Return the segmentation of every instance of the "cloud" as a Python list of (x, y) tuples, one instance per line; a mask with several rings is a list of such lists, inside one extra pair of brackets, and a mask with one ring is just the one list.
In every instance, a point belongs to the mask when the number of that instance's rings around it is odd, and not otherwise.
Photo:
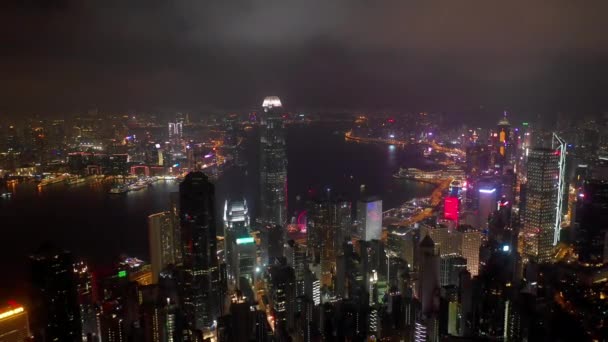
[[(346, 106), (373, 103), (450, 104), (449, 97), (483, 102), (489, 97), (501, 98), (501, 93), (512, 87), (565, 83), (574, 77), (557, 78), (552, 74), (572, 73), (572, 65), (586, 65), (585, 74), (605, 74), (605, 65), (601, 61), (608, 53), (608, 25), (602, 15), (608, 12), (608, 2), (599, 0), (577, 2), (566, 0), (506, 1), (463, 0), (459, 1), (425, 1), (293, 0), (171, 1), (167, 0), (101, 1), (57, 0), (6, 0), (0, 10), (0, 91), (11, 96), (8, 106), (14, 108), (31, 102), (23, 93), (26, 88), (41, 99), (60, 98), (52, 103), (87, 105), (84, 101), (117, 103), (139, 107), (150, 103), (189, 104), (207, 102), (225, 105), (235, 102), (248, 103), (265, 92), (283, 93), (303, 105), (321, 105), (332, 102)], [(65, 89), (77, 88), (83, 95), (80, 100), (67, 97)], [(585, 78), (577, 78), (584, 89)]]

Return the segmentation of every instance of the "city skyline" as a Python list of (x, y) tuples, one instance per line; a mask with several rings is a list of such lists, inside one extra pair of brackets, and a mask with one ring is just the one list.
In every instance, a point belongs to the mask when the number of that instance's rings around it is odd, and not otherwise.
[(350, 0), (296, 2), (245, 0), (218, 2), (151, 0), (145, 1), (7, 0), (0, 4), (0, 169), (0, 241), (0, 342), (321, 342), (494, 340), (499, 341), (603, 341), (608, 335), (608, 96), (608, 26), (603, 14), (608, 12), (608, 1), (541, 0), (537, 2), (440, 1), (370, 2)]

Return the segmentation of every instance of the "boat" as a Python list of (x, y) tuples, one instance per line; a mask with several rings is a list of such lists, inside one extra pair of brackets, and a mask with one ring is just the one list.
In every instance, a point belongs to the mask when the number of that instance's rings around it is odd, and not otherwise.
[(12, 197), (12, 193), (10, 192), (4, 192), (0, 194), (0, 197), (4, 199), (10, 199)]
[(59, 176), (51, 178), (46, 178), (41, 181), (38, 185), (38, 187), (41, 187), (52, 184), (63, 182), (65, 181), (67, 177), (65, 176)]
[(126, 185), (114, 185), (109, 191), (110, 194), (119, 194), (126, 193), (130, 190), (129, 189)]
[(67, 180), (67, 184), (70, 185), (74, 185), (83, 183), (86, 181), (85, 178), (76, 176), (72, 176)]
[(129, 185), (128, 187), (129, 191), (136, 191), (141, 190), (148, 187), (149, 185), (150, 184), (145, 181), (140, 180), (135, 183)]

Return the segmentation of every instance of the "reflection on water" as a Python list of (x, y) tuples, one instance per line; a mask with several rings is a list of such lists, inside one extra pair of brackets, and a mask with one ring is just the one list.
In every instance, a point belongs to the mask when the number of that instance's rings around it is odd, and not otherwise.
[[(110, 265), (120, 253), (124, 253), (148, 260), (147, 215), (168, 208), (170, 193), (178, 190), (177, 181), (159, 181), (147, 189), (120, 195), (108, 195), (109, 183), (90, 179), (85, 183), (69, 186), (65, 184), (51, 184), (38, 190), (36, 184), (27, 182), (12, 186), (9, 190), (14, 193), (10, 200), (0, 201), (0, 210), (2, 237), (6, 242), (0, 250), (0, 266), (9, 277), (0, 277), (0, 288), (7, 290), (2, 293), (18, 295), (23, 281), (28, 277), (28, 267), (27, 257), (44, 241), (50, 240), (84, 258), (95, 267)], [(352, 200), (358, 198), (361, 184), (365, 184), (368, 193), (381, 195), (386, 209), (396, 206), (413, 197), (427, 195), (432, 191), (433, 186), (394, 179), (391, 175), (400, 167), (415, 167), (423, 163), (406, 149), (381, 145), (371, 145), (345, 142), (343, 136), (334, 134), (336, 127), (319, 125), (307, 127), (289, 127), (287, 132), (288, 178), (288, 201), (290, 213), (303, 204), (309, 189), (331, 189), (332, 194), (345, 194)], [(216, 184), (217, 203), (223, 203), (227, 197), (240, 198), (245, 197), (254, 214), (258, 188), (256, 132), (252, 130), (246, 144), (247, 169), (231, 169)], [(222, 206), (218, 204), (215, 210), (220, 211)]]

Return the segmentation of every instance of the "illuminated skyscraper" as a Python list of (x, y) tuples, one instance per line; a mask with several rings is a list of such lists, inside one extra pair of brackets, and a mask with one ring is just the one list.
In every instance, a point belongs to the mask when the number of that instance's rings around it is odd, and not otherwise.
[(83, 261), (79, 261), (74, 266), (74, 272), (78, 297), (78, 302), (80, 309), (80, 314), (82, 329), (82, 334), (83, 340), (89, 335), (94, 336), (99, 334), (99, 328), (97, 324), (96, 296), (93, 285), (94, 285), (92, 273), (89, 270), (87, 264)]
[(526, 203), (524, 218), (524, 228), (526, 251), (529, 257), (539, 262), (547, 262), (551, 260), (553, 249), (558, 240), (561, 223), (561, 206), (557, 203), (562, 194), (559, 189), (560, 175), (560, 158), (561, 150), (539, 148), (529, 150), (527, 168)]
[(456, 222), (456, 226), (458, 224), (459, 212), (459, 198), (455, 196), (450, 196), (445, 198), (444, 203), (444, 218)]
[(483, 229), (488, 229), (488, 221), (491, 214), (496, 210), (497, 204), (497, 194), (496, 187), (493, 185), (490, 186), (486, 185), (481, 185), (479, 189), (478, 204), (478, 228)]
[(375, 240), (380, 240), (382, 231), (382, 201), (374, 198), (358, 201), (357, 212), (357, 219), (359, 222), (359, 238), (366, 241)]
[(469, 231), (463, 233), (462, 240), (462, 255), (467, 261), (467, 268), (473, 277), (479, 274), (479, 260), (480, 250), (482, 239), (481, 232), (477, 231)]
[(185, 314), (187, 327), (200, 329), (210, 327), (217, 318), (219, 313), (219, 275), (217, 255), (216, 224), (214, 216), (215, 210), (215, 186), (211, 183), (206, 175), (201, 172), (190, 172), (180, 184), (180, 217), (182, 240), (184, 253), (183, 258), (183, 278), (181, 304)]
[(70, 252), (57, 250), (50, 246), (44, 246), (34, 255), (30, 256), (32, 267), (33, 304), (32, 311), (36, 314), (33, 318), (33, 329), (36, 336), (44, 336), (44, 341), (76, 341), (82, 338), (81, 333), (82, 329), (81, 324), (77, 290), (74, 271), (74, 261)]
[(496, 153), (495, 164), (499, 165), (501, 168), (508, 164), (510, 156), (511, 151), (510, 130), (511, 126), (507, 118), (507, 113), (505, 110), (503, 118), (498, 122), (497, 129)]
[(152, 270), (153, 283), (157, 283), (160, 272), (166, 267), (171, 264), (176, 265), (178, 260), (176, 253), (178, 249), (176, 245), (181, 244), (181, 237), (176, 232), (175, 227), (178, 223), (174, 214), (170, 211), (167, 211), (159, 213), (153, 214), (148, 217), (149, 245), (150, 251), (150, 259)]
[[(241, 264), (238, 254), (243, 252), (243, 248), (247, 247), (249, 244), (244, 245), (236, 242), (245, 240), (242, 239), (254, 239), (250, 237), (250, 226), (248, 208), (245, 200), (239, 201), (231, 201), (225, 200), (223, 217), (224, 225), (224, 235), (225, 257), (228, 267), (228, 271), (230, 275), (234, 280), (239, 281), (239, 264)], [(253, 249), (255, 250), (255, 244), (252, 242)], [(238, 246), (241, 252), (235, 250)], [(250, 265), (253, 267), (254, 263)]]
[(5, 342), (24, 342), (26, 339), (31, 337), (29, 326), (29, 322), (27, 313), (23, 306), (12, 305), (6, 308), (0, 309), (0, 341)]
[(261, 117), (260, 128), (260, 145), (261, 149), (260, 154), (260, 209), (260, 218), (265, 223), (276, 225), (283, 225), (286, 220), (286, 216), (287, 204), (286, 200), (287, 186), (287, 164), (284, 126), (283, 119), (281, 115), (282, 105), (280, 99), (275, 96), (271, 96), (264, 99), (263, 106), (263, 113)]

